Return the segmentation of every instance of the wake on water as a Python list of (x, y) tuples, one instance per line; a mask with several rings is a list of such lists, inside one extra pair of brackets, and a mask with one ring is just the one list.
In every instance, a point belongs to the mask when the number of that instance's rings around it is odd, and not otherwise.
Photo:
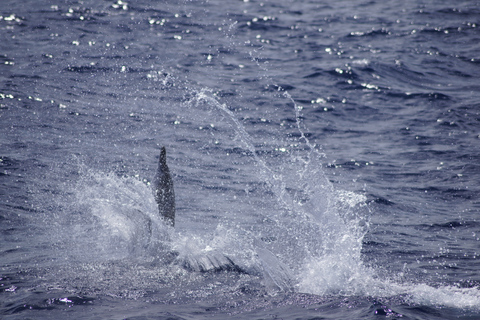
[(205, 297), (205, 278), (201, 275), (206, 272), (227, 282), (213, 280), (209, 284), (217, 294), (226, 291), (232, 292), (246, 286), (270, 295), (282, 292), (294, 292), (318, 295), (351, 296), (399, 299), (408, 303), (480, 309), (480, 291), (475, 288), (463, 288), (452, 286), (433, 286), (416, 281), (378, 275), (376, 267), (363, 265), (362, 256), (362, 240), (368, 229), (369, 207), (365, 196), (335, 188), (323, 173), (321, 152), (309, 142), (303, 133), (300, 122), (301, 109), (295, 106), (297, 126), (300, 136), (293, 144), (278, 146), (279, 154), (274, 165), (261, 156), (244, 127), (233, 112), (208, 90), (202, 90), (186, 103), (189, 108), (202, 109), (221, 116), (224, 129), (235, 135), (235, 142), (242, 152), (252, 158), (259, 182), (265, 184), (277, 205), (274, 209), (250, 206), (244, 214), (258, 223), (244, 223), (236, 217), (223, 217), (213, 230), (177, 228), (167, 227), (158, 215), (151, 187), (147, 179), (119, 175), (81, 167), (79, 180), (74, 184), (66, 183), (64, 195), (56, 199), (65, 207), (50, 216), (56, 224), (55, 233), (49, 235), (48, 241), (55, 243), (60, 267), (47, 267), (52, 275), (50, 287), (54, 281), (58, 287), (88, 295), (101, 294), (130, 298), (139, 298), (152, 291), (170, 299)]

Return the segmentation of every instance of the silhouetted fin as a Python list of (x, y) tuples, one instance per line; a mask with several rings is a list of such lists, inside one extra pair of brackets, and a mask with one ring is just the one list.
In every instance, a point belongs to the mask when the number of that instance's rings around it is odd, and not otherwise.
[(171, 177), (169, 169), (166, 162), (166, 150), (164, 146), (161, 149), (158, 167), (154, 182), (154, 194), (156, 202), (157, 202), (160, 215), (163, 217), (167, 224), (174, 226), (175, 224), (175, 197), (172, 177)]

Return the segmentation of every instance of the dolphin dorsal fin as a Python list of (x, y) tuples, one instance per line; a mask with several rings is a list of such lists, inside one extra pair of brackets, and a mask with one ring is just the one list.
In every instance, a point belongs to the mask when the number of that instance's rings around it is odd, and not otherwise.
[(165, 147), (161, 147), (160, 156), (157, 171), (154, 182), (154, 193), (155, 199), (158, 205), (159, 213), (163, 218), (168, 225), (175, 226), (175, 198), (173, 182), (166, 160), (166, 151)]

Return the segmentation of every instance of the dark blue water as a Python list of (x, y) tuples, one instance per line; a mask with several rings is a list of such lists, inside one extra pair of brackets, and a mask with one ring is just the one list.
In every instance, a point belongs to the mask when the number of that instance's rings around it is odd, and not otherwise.
[[(2, 0), (0, 10), (0, 308), (1, 319), (49, 318), (160, 319), (270, 319), (480, 319), (480, 32), (480, 3), (476, 1), (300, 1), (72, 1), (62, 2)], [(158, 215), (151, 187), (160, 146), (166, 146), (177, 199), (176, 229), (166, 226)]]

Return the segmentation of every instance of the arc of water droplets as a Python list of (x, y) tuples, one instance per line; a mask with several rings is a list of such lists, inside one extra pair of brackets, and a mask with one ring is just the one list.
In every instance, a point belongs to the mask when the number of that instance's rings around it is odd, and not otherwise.
[[(292, 212), (300, 210), (295, 207), (293, 199), (291, 199), (285, 191), (286, 187), (282, 180), (265, 162), (257, 155), (256, 150), (250, 136), (246, 131), (244, 127), (236, 117), (234, 113), (224, 104), (221, 103), (211, 96), (206, 93), (211, 91), (207, 89), (203, 89), (196, 93), (195, 99), (198, 103), (203, 101), (227, 114), (230, 119), (234, 124), (234, 130), (241, 136), (241, 140), (245, 146), (252, 154), (255, 160), (268, 174), (264, 174), (265, 179), (278, 199), (280, 199), (283, 205)], [(302, 211), (303, 215), (307, 213)]]

